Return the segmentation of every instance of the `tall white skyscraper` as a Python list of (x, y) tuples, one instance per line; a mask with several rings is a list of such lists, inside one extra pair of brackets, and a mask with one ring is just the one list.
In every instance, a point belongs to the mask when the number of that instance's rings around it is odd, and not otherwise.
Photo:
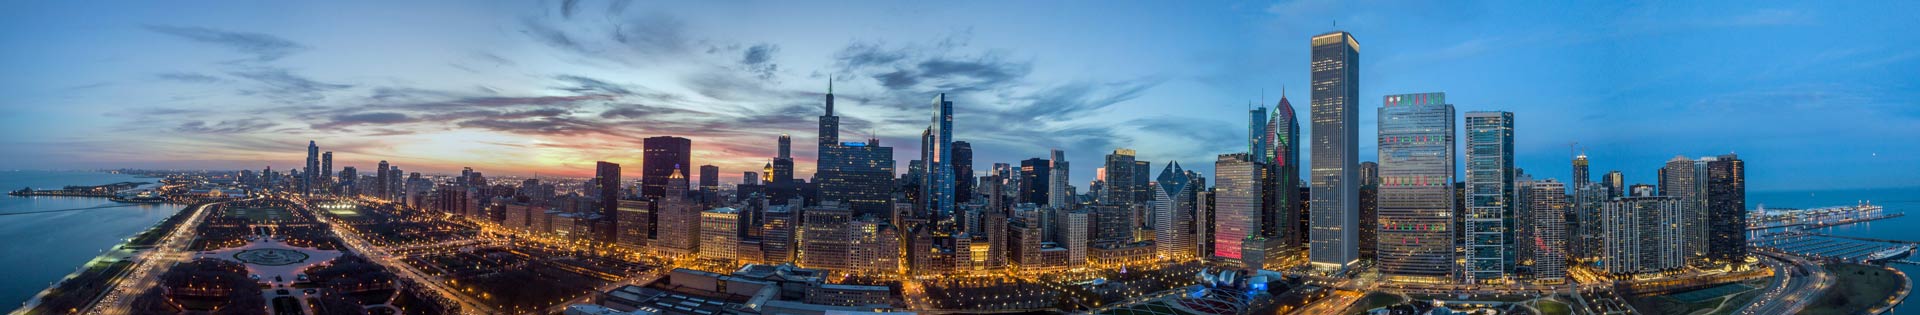
[(1354, 102), (1358, 100), (1358, 55), (1359, 45), (1352, 35), (1342, 30), (1315, 36), (1311, 38), (1311, 96), (1312, 146), (1310, 171), (1311, 193), (1309, 261), (1321, 269), (1343, 269), (1358, 260), (1358, 189), (1357, 160), (1358, 154), (1357, 113)]

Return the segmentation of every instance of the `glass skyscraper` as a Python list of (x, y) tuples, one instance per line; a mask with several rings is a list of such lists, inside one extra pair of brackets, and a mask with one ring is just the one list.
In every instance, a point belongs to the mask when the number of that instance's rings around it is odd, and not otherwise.
[(1454, 106), (1446, 103), (1444, 93), (1387, 95), (1378, 115), (1378, 175), (1380, 181), (1376, 198), (1376, 257), (1381, 272), (1398, 281), (1438, 283), (1451, 281), (1454, 263), (1454, 202), (1452, 184), (1455, 175)]
[(955, 187), (951, 148), (952, 141), (952, 102), (947, 100), (943, 92), (932, 99), (932, 117), (928, 132), (927, 150), (928, 156), (926, 162), (928, 172), (927, 183), (923, 187), (927, 192), (922, 195), (927, 198), (928, 213), (933, 214), (944, 220), (953, 216)]
[(1489, 112), (1469, 112), (1465, 114), (1465, 151), (1467, 202), (1462, 229), (1465, 234), (1465, 258), (1462, 279), (1464, 283), (1499, 284), (1508, 282), (1515, 262), (1513, 235), (1514, 228), (1514, 171), (1513, 116), (1512, 112), (1493, 111)]
[(1312, 157), (1310, 178), (1312, 190), (1309, 260), (1314, 266), (1326, 269), (1342, 269), (1357, 260), (1358, 183), (1356, 171), (1357, 159), (1357, 112), (1353, 103), (1358, 100), (1358, 55), (1359, 45), (1349, 32), (1337, 31), (1315, 36), (1311, 38), (1311, 81)]
[[(1262, 203), (1264, 165), (1255, 161), (1253, 155), (1241, 153), (1219, 155), (1216, 161), (1215, 211), (1213, 216), (1215, 223), (1213, 256), (1231, 260), (1242, 260), (1243, 242), (1259, 238), (1262, 234), (1261, 228), (1263, 220), (1261, 211)], [(1258, 246), (1265, 244), (1250, 244)]]

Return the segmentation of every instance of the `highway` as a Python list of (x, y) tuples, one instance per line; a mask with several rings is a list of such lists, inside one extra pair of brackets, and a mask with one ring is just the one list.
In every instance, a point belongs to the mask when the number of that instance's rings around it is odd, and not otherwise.
[(1756, 251), (1763, 262), (1776, 270), (1775, 279), (1751, 304), (1738, 310), (1735, 314), (1755, 315), (1764, 314), (1795, 314), (1804, 309), (1808, 303), (1818, 298), (1825, 290), (1833, 285), (1837, 278), (1829, 274), (1818, 263), (1796, 256), (1772, 253), (1767, 251)]
[(226, 202), (216, 202), (188, 209), (193, 213), (152, 248), (137, 254), (132, 271), (121, 277), (109, 291), (82, 313), (87, 314), (117, 315), (126, 314), (132, 307), (132, 303), (138, 296), (156, 285), (159, 277), (169, 266), (192, 259), (192, 252), (187, 248), (197, 236), (195, 231), (204, 220), (210, 208)]

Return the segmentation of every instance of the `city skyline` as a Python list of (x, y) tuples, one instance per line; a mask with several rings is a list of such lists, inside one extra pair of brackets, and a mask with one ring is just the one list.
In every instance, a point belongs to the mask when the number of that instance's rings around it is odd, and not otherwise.
[[(881, 13), (916, 12), (963, 15), (994, 9), (992, 3), (938, 9), (923, 5), (780, 8), (659, 8), (588, 1), (471, 7), (428, 15), (446, 4), (412, 4), (391, 8), (396, 16), (356, 15), (366, 2), (295, 8), (313, 19), (355, 21), (335, 30), (280, 24), (287, 7), (188, 5), (99, 20), (77, 19), (101, 4), (41, 4), (7, 23), (17, 29), (41, 26), (70, 30), (56, 34), (10, 32), (0, 39), (15, 48), (3, 62), (21, 72), (5, 81), (8, 139), (0, 168), (53, 169), (91, 168), (298, 169), (300, 141), (316, 140), (341, 156), (340, 166), (368, 167), (383, 159), (415, 171), (449, 174), (466, 165), (497, 174), (590, 176), (598, 159), (629, 165), (629, 178), (639, 178), (641, 138), (675, 135), (693, 140), (693, 165), (716, 164), (725, 175), (758, 169), (772, 157), (779, 134), (810, 138), (829, 76), (837, 76), (842, 139), (854, 142), (875, 134), (903, 166), (927, 117), (920, 111), (933, 93), (952, 92), (956, 140), (974, 144), (974, 168), (1065, 151), (1069, 160), (1096, 161), (1115, 148), (1136, 148), (1140, 161), (1184, 161), (1201, 174), (1213, 174), (1209, 158), (1245, 145), (1238, 114), (1250, 101), (1269, 106), (1286, 87), (1299, 99), (1308, 79), (1299, 38), (1336, 29), (1355, 32), (1371, 53), (1362, 55), (1360, 100), (1419, 91), (1446, 91), (1461, 110), (1504, 110), (1519, 113), (1515, 166), (1550, 179), (1566, 173), (1570, 141), (1586, 147), (1596, 173), (1621, 170), (1628, 184), (1656, 182), (1653, 166), (1674, 155), (1705, 156), (1732, 153), (1769, 161), (1750, 177), (1752, 190), (1915, 186), (1914, 150), (1873, 136), (1916, 132), (1913, 79), (1898, 74), (1914, 66), (1913, 40), (1873, 29), (1911, 27), (1912, 21), (1886, 20), (1888, 13), (1817, 7), (1613, 4), (1580, 15), (1544, 14), (1549, 21), (1488, 18), (1556, 10), (1552, 7), (1325, 4), (1308, 1), (1180, 7), (1169, 19), (1202, 21), (1132, 38), (1086, 34), (1090, 12), (1073, 12), (1059, 22), (1002, 13), (949, 25), (902, 23)], [(1835, 34), (1867, 46), (1826, 51), (1794, 46), (1768, 54), (1748, 54), (1738, 47), (1768, 47)], [(828, 24), (774, 13), (786, 10), (878, 16)], [(1464, 11), (1471, 22), (1436, 29), (1407, 26)], [(815, 151), (795, 147), (796, 179), (813, 174)], [(723, 11), (764, 17), (759, 25), (721, 25)], [(1359, 139), (1371, 139), (1372, 110), (1361, 101)], [(1138, 17), (1164, 8), (1127, 6), (1100, 13)], [(358, 30), (444, 22), (376, 36)], [(1096, 172), (1084, 165), (1068, 183), (1084, 186)], [(1373, 161), (1374, 142), (1359, 141), (1359, 161)], [(1684, 55), (1636, 50), (1656, 45), (1692, 50)], [(1005, 31), (1018, 25), (1039, 26), (1033, 35)], [(1203, 56), (1249, 67), (1231, 70)], [(1710, 57), (1725, 61), (1697, 66), (1691, 61)], [(1620, 65), (1652, 73), (1627, 75)], [(1564, 32), (1517, 32), (1528, 27)], [(1779, 128), (1789, 118), (1799, 128)]]
[[(1120, 4), (1112, 8), (1051, 4), (838, 3), (819, 6), (639, 3), (621, 0), (559, 0), (537, 4), (349, 3), (140, 8), (89, 23), (57, 19), (94, 4), (41, 5), (15, 23), (79, 26), (0, 38), (45, 43), (0, 57), (36, 81), (0, 86), (18, 90), (0, 121), (0, 183), (19, 187), (0, 200), (5, 231), (52, 227), (126, 236), (110, 247), (65, 237), (19, 235), (22, 250), (99, 255), (77, 269), (48, 283), (60, 270), (12, 267), (0, 296), (23, 296), (22, 314), (343, 313), (646, 315), (899, 313), (1274, 314), (1889, 314), (1909, 296), (1919, 244), (1910, 230), (1881, 236), (1868, 224), (1902, 227), (1916, 149), (1898, 136), (1920, 127), (1904, 70), (1920, 53), (1824, 55), (1840, 44), (1784, 46), (1778, 41), (1837, 40), (1901, 49), (1904, 17), (1843, 9), (1781, 5), (1405, 3), (1292, 1), (1203, 5)], [(103, 222), (140, 211), (149, 227), (43, 221), (76, 215)], [(147, 78), (33, 92), (51, 82), (131, 74)], [(23, 168), (105, 164), (92, 171), (19, 171)], [(1768, 207), (1765, 202), (1815, 199), (1821, 206)], [(53, 61), (40, 54), (76, 47), (144, 48), (70, 51)], [(30, 297), (13, 287), (48, 285)], [(1792, 60), (1806, 46), (1827, 50)]]

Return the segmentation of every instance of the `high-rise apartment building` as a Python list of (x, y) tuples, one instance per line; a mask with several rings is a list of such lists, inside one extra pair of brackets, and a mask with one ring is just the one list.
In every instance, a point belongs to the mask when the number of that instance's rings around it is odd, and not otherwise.
[(1566, 284), (1566, 272), (1568, 264), (1567, 247), (1567, 219), (1571, 205), (1568, 200), (1564, 184), (1551, 179), (1531, 182), (1530, 205), (1520, 205), (1528, 207), (1531, 213), (1532, 239), (1522, 240), (1521, 246), (1531, 247), (1533, 282), (1539, 284)]
[(313, 189), (315, 189), (316, 178), (319, 174), (319, 160), (317, 144), (310, 140), (307, 154), (305, 167), (301, 173), (301, 180), (300, 187), (302, 195), (310, 196)]
[(1051, 158), (1049, 170), (1047, 189), (1047, 206), (1063, 209), (1071, 209), (1075, 201), (1069, 190), (1069, 164), (1066, 158), (1064, 151), (1056, 149), (1051, 151)]
[(976, 194), (977, 178), (973, 169), (973, 151), (970, 143), (965, 141), (953, 141), (953, 160), (952, 167), (955, 179), (955, 204), (966, 204), (972, 202)]
[(1700, 207), (1700, 197), (1696, 194), (1698, 189), (1694, 161), (1683, 156), (1674, 156), (1658, 172), (1658, 188), (1661, 195), (1680, 199), (1682, 206), (1683, 251), (1689, 264), (1697, 266), (1706, 266), (1706, 251), (1708, 235), (1706, 209)]
[(1612, 275), (1629, 275), (1676, 270), (1685, 267), (1685, 254), (1682, 249), (1683, 239), (1681, 225), (1682, 200), (1663, 196), (1649, 197), (1624, 197), (1607, 201), (1602, 208), (1603, 249), (1596, 264)]
[(927, 152), (925, 161), (929, 172), (925, 183), (921, 188), (928, 191), (922, 195), (927, 199), (928, 213), (944, 218), (952, 217), (954, 208), (955, 178), (952, 165), (953, 119), (953, 103), (942, 93), (932, 99), (932, 116), (927, 136), (928, 142), (923, 149)]
[(1342, 269), (1358, 260), (1357, 244), (1358, 220), (1357, 151), (1358, 143), (1356, 102), (1359, 95), (1359, 45), (1352, 35), (1342, 30), (1315, 36), (1311, 39), (1311, 113), (1312, 127), (1311, 204), (1312, 230), (1310, 234), (1309, 262), (1323, 269)]
[(1749, 253), (1745, 228), (1747, 226), (1745, 200), (1744, 161), (1733, 154), (1719, 155), (1707, 163), (1707, 205), (1708, 225), (1707, 258), (1722, 264), (1733, 264), (1745, 261)]
[(1136, 190), (1146, 190), (1145, 186), (1136, 186), (1134, 177), (1135, 151), (1131, 149), (1120, 148), (1105, 156), (1104, 172), (1105, 184), (1104, 195), (1098, 198), (1100, 202), (1112, 205), (1134, 205)]

